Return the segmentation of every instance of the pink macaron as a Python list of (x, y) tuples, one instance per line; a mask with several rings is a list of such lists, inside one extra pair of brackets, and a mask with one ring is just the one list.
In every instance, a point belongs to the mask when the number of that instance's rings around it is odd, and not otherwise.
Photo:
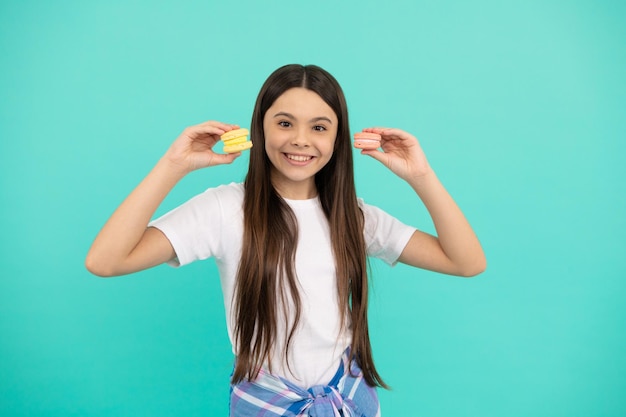
[(354, 147), (360, 149), (368, 150), (377, 149), (381, 144), (381, 135), (375, 133), (367, 132), (359, 132), (354, 134)]

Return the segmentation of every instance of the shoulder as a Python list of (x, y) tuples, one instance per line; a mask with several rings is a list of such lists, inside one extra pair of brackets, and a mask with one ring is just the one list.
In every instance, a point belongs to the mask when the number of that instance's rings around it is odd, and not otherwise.
[(364, 219), (364, 235), (366, 243), (368, 255), (377, 257), (392, 265), (396, 262), (402, 251), (410, 238), (416, 229), (413, 227), (404, 223), (380, 208), (366, 203), (362, 199), (358, 199), (358, 203), (363, 213)]
[(209, 204), (216, 203), (224, 207), (241, 206), (244, 196), (244, 187), (242, 183), (229, 183), (231, 184), (221, 185), (207, 189), (196, 197), (202, 203)]
[(244, 185), (241, 183), (237, 183), (233, 182), (228, 184), (220, 185), (216, 187), (209, 188), (205, 190), (203, 194), (216, 195), (225, 198), (239, 199), (243, 199), (244, 191)]
[(366, 227), (368, 226), (368, 224), (376, 223), (382, 218), (388, 217), (392, 217), (387, 213), (383, 210), (376, 206), (367, 203), (361, 198), (357, 198), (358, 205), (363, 213)]
[(228, 218), (234, 213), (242, 211), (243, 193), (243, 184), (233, 183), (210, 188), (194, 196), (185, 202), (156, 220), (153, 224), (160, 224), (166, 221), (182, 223), (190, 226), (194, 224), (207, 223), (213, 222), (221, 217)]

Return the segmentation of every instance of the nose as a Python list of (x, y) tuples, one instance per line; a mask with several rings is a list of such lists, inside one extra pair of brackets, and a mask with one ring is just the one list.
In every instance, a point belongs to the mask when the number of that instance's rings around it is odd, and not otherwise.
[(294, 146), (298, 147), (305, 148), (310, 146), (309, 141), (305, 132), (301, 131), (297, 131), (293, 138), (292, 139), (291, 144)]

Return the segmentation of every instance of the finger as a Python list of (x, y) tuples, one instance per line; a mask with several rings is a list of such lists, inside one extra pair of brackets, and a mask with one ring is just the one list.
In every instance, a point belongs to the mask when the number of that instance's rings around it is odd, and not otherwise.
[(212, 125), (219, 127), (225, 132), (232, 131), (230, 130), (235, 130), (240, 128), (240, 125), (236, 124), (231, 124), (220, 123)]
[(202, 124), (198, 125), (187, 127), (183, 133), (192, 139), (196, 139), (207, 136), (218, 136), (222, 135), (226, 131), (222, 127), (209, 124)]
[(386, 129), (388, 129), (385, 127), (370, 127), (362, 129), (363, 132), (375, 133), (379, 134)]
[(205, 130), (214, 131), (217, 129), (221, 132), (220, 135), (232, 130), (239, 129), (239, 125), (230, 123), (224, 123), (213, 120), (209, 120), (208, 122), (201, 123), (197, 125), (190, 127), (195, 129), (196, 128), (200, 131), (207, 131)]
[(371, 157), (377, 160), (386, 166), (389, 166), (389, 156), (387, 155), (383, 152), (377, 149), (373, 149), (375, 150), (362, 150), (361, 153), (362, 155), (366, 155)]
[(413, 135), (400, 129), (395, 128), (381, 127), (369, 127), (362, 130), (363, 132), (367, 132), (376, 133), (381, 135), (383, 140), (392, 140), (396, 139), (405, 140), (410, 140), (417, 139)]
[(234, 128), (238, 128), (238, 125), (234, 124), (226, 123), (218, 121), (211, 120), (199, 124), (196, 126), (214, 126), (226, 131), (231, 130)]
[(241, 155), (241, 151), (236, 153), (224, 154), (220, 154), (216, 153), (213, 157), (213, 160), (216, 165), (219, 164), (230, 164)]
[(236, 124), (230, 124), (230, 129), (227, 130), (227, 131), (239, 129), (240, 127), (240, 125)]
[(397, 128), (386, 128), (382, 129), (380, 133), (383, 139), (387, 139), (389, 140), (393, 139), (406, 140), (417, 140), (414, 136), (409, 133)]
[(200, 134), (214, 134), (221, 135), (227, 132), (232, 130), (239, 129), (239, 125), (235, 124), (229, 124), (216, 121), (208, 121), (198, 125), (192, 126), (189, 129)]

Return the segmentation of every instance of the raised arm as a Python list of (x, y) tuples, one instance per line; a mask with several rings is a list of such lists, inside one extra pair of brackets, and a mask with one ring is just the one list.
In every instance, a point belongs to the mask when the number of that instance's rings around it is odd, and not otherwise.
[(136, 272), (165, 262), (176, 256), (168, 239), (158, 229), (146, 227), (163, 200), (180, 179), (193, 170), (216, 165), (232, 163), (240, 154), (219, 154), (212, 151), (213, 146), (220, 140), (220, 135), (227, 131), (238, 129), (238, 125), (233, 125), (210, 121), (185, 129), (151, 171), (114, 212), (96, 237), (86, 257), (85, 264), (88, 270), (96, 275), (106, 277), (122, 275)]
[(416, 231), (401, 254), (399, 261), (406, 264), (442, 273), (467, 277), (477, 275), (486, 269), (486, 261), (484, 253), (476, 235), (460, 209), (439, 180), (429, 164), (416, 138), (410, 134), (399, 129), (383, 128), (370, 128), (363, 130), (380, 134), (382, 138), (381, 144), (382, 150), (363, 150), (363, 154), (371, 156), (381, 162), (397, 175), (407, 181), (424, 204), (432, 218), (437, 234), (434, 236), (420, 231)]

